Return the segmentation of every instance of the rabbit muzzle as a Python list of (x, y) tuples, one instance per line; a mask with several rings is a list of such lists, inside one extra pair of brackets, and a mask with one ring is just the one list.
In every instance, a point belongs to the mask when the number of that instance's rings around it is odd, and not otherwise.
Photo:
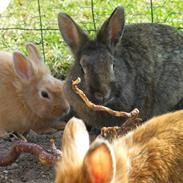
[(111, 98), (111, 88), (104, 86), (102, 86), (102, 87), (94, 89), (92, 88), (89, 89), (89, 92), (87, 92), (89, 95), (89, 99), (93, 102), (97, 104), (103, 104)]
[(100, 103), (104, 103), (105, 101), (109, 99), (111, 91), (109, 89), (108, 91), (104, 93), (100, 92), (96, 92), (95, 91), (94, 96), (97, 102), (98, 101)]

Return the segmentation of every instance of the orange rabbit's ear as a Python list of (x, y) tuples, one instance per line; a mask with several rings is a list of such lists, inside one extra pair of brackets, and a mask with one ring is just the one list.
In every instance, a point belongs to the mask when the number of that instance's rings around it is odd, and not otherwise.
[(33, 68), (31, 62), (21, 53), (19, 52), (15, 52), (13, 53), (14, 67), (17, 74), (20, 78), (20, 79), (27, 80), (31, 80), (33, 75)]
[(92, 145), (87, 154), (84, 161), (84, 167), (86, 167), (84, 170), (87, 174), (91, 183), (110, 183), (112, 180), (115, 173), (115, 161), (113, 153), (113, 151), (110, 146), (110, 144), (105, 141), (101, 140), (103, 141), (96, 142)]
[(40, 52), (39, 51), (36, 46), (32, 43), (27, 43), (26, 46), (27, 51), (31, 60), (32, 61), (36, 64), (39, 64), (43, 62), (41, 56)]

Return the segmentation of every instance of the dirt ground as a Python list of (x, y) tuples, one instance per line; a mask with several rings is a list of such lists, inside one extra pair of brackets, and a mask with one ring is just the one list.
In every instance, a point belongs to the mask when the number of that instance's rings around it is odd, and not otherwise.
[[(30, 154), (23, 153), (25, 154), (21, 154), (19, 158), (12, 164), (8, 166), (4, 167), (0, 167), (0, 183), (25, 183), (23, 182), (30, 183), (54, 183), (55, 175), (55, 167), (53, 166), (47, 166), (40, 164), (40, 163), (36, 157)], [(26, 138), (28, 142), (34, 143), (42, 146), (45, 150), (50, 150), (50, 139), (54, 139), (57, 148), (60, 149), (61, 145), (61, 140), (63, 133), (63, 129), (62, 131), (58, 131), (41, 134), (38, 134), (32, 131), (28, 134)], [(10, 149), (14, 143), (15, 143), (16, 139), (8, 138), (6, 139), (0, 139), (0, 156), (5, 155)], [(93, 141), (99, 133), (99, 130), (94, 130), (90, 131), (90, 141)]]
[[(54, 181), (55, 173), (54, 166), (52, 167), (45, 166), (41, 165), (38, 161), (33, 155), (29, 154), (21, 154), (21, 155), (12, 165), (5, 167), (0, 167), (0, 183), (20, 183), (24, 182), (29, 183), (53, 183)], [(53, 138), (55, 139), (55, 142), (58, 148), (60, 148), (61, 141), (61, 137), (63, 133), (64, 132), (60, 131), (59, 132), (43, 134), (41, 135), (34, 133), (33, 132), (28, 134), (27, 139), (30, 142), (35, 143), (40, 145), (46, 149), (50, 149), (50, 139)], [(15, 141), (11, 142), (6, 139), (0, 139), (0, 155), (6, 154), (14, 142)]]

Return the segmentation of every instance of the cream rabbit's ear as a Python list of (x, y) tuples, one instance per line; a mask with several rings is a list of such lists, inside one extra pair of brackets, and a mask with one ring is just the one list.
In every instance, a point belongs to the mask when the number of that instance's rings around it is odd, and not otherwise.
[(90, 181), (88, 182), (97, 183), (110, 183), (112, 180), (115, 173), (115, 160), (113, 150), (108, 142), (103, 140), (104, 139), (97, 139), (91, 146), (85, 157), (84, 162), (84, 169), (86, 172)]
[(39, 64), (43, 62), (41, 55), (39, 51), (36, 46), (32, 43), (27, 43), (26, 46), (27, 51), (31, 60), (32, 61), (36, 64)]
[(70, 119), (65, 128), (62, 140), (63, 154), (63, 159), (67, 161), (82, 161), (87, 152), (89, 148), (89, 135), (83, 121), (74, 117)]
[(20, 79), (27, 80), (31, 80), (33, 76), (33, 68), (31, 63), (22, 53), (18, 52), (14, 52), (13, 55), (13, 61), (16, 74), (18, 75)]

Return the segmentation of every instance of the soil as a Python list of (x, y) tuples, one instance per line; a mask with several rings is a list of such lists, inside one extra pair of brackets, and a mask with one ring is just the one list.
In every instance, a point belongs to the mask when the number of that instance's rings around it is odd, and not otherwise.
[[(25, 183), (23, 182), (30, 183), (53, 183), (54, 181), (55, 173), (54, 166), (50, 166), (41, 165), (38, 161), (33, 155), (29, 154), (21, 154), (19, 158), (12, 164), (9, 166), (4, 167), (0, 167), (0, 183)], [(45, 149), (49, 149), (50, 147), (50, 139), (54, 137), (56, 145), (59, 149), (61, 142), (61, 137), (64, 131), (60, 131), (58, 132), (43, 134), (37, 134), (33, 132), (30, 132), (27, 136), (27, 138), (28, 142), (35, 143), (40, 145)], [(15, 141), (15, 139), (11, 141), (8, 139), (0, 139), (0, 156), (6, 154)]]
[[(26, 153), (22, 153), (16, 161), (10, 165), (5, 167), (0, 167), (0, 183), (54, 183), (55, 175), (55, 165), (51, 166), (42, 165), (35, 156)], [(38, 134), (32, 131), (26, 136), (27, 141), (33, 143), (37, 144), (41, 146), (48, 151), (51, 150), (50, 145), (50, 139), (54, 139), (55, 140), (55, 144), (58, 149), (60, 149), (61, 145), (61, 140), (63, 133), (63, 129), (62, 131), (58, 131), (41, 134)], [(0, 156), (2, 156), (6, 154), (10, 149), (13, 145), (17, 139), (7, 138), (4, 139), (0, 138)], [(92, 142), (100, 132), (100, 130), (94, 129), (92, 129), (89, 134), (90, 134), (90, 141)]]

